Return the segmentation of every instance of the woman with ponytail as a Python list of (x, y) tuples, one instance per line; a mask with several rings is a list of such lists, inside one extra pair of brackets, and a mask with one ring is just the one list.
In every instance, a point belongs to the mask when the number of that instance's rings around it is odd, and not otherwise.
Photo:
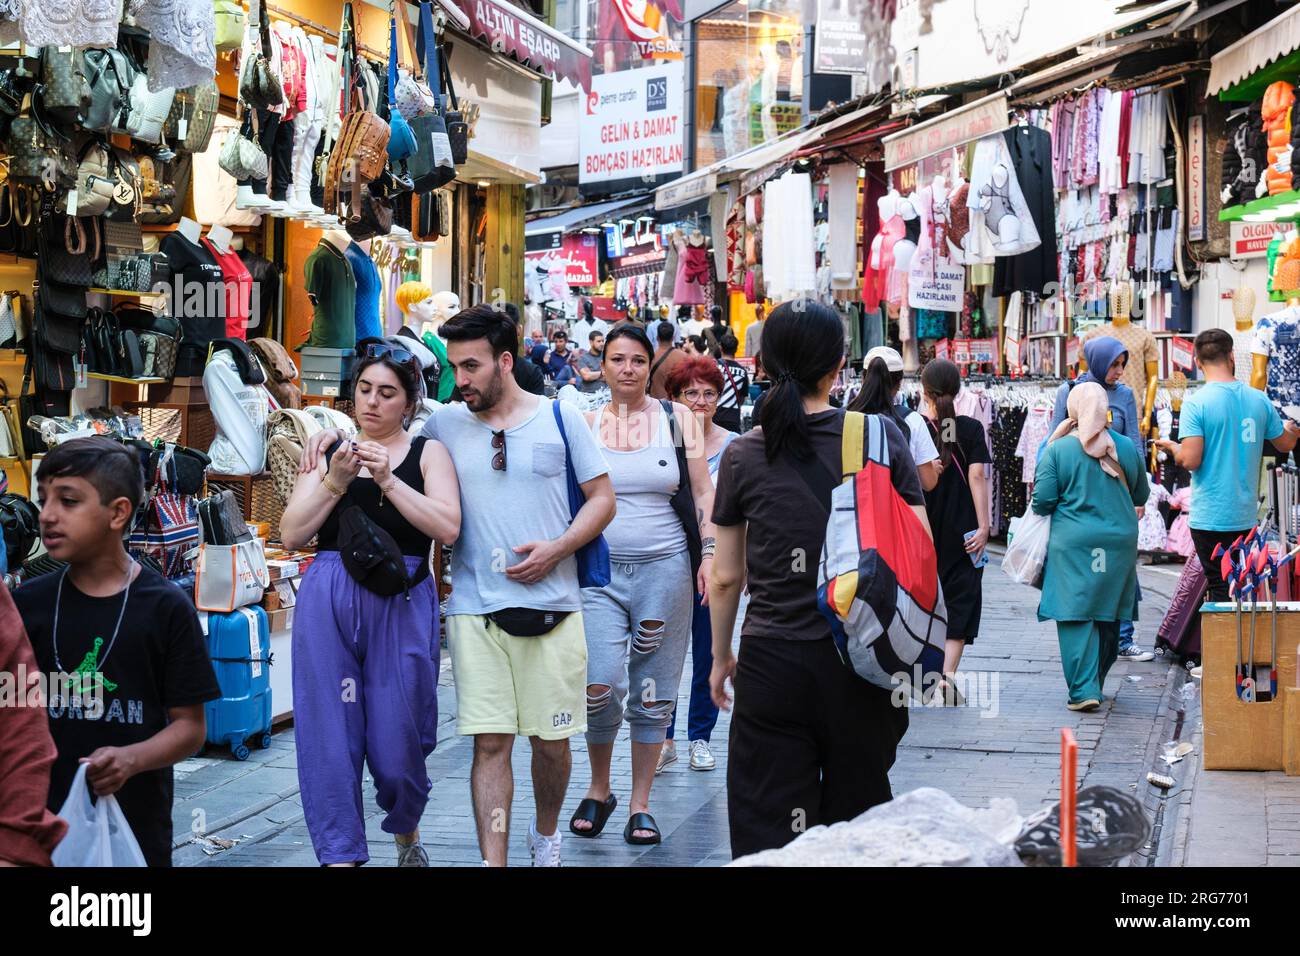
[(928, 492), (935, 488), (939, 478), (938, 453), (925, 421), (919, 413), (912, 411), (896, 403), (904, 372), (904, 362), (898, 352), (886, 345), (870, 349), (864, 360), (864, 377), (861, 389), (848, 407), (850, 411), (891, 416), (899, 426), (908, 441), (923, 490)]
[(962, 385), (958, 367), (946, 359), (934, 359), (922, 369), (923, 411), (940, 454), (938, 484), (926, 493), (926, 507), (934, 534), (940, 582), (948, 615), (947, 643), (944, 666), (945, 678), (954, 675), (965, 647), (977, 638), (982, 610), (982, 583), (984, 555), (990, 532), (988, 481), (986, 467), (990, 462), (983, 426), (978, 420), (955, 413), (954, 400)]
[[(847, 820), (891, 798), (888, 774), (908, 721), (906, 708), (893, 706), (890, 691), (868, 684), (841, 661), (817, 601), (817, 572), (830, 506), (829, 492), (841, 479), (844, 411), (830, 406), (830, 391), (844, 363), (844, 331), (836, 311), (813, 301), (786, 302), (774, 310), (763, 331), (763, 362), (774, 383), (762, 404), (759, 427), (732, 441), (721, 456), (713, 515), (718, 544), (708, 590), (713, 641), (712, 696), (716, 705), (730, 710), (729, 678), (736, 692), (729, 742), (728, 811), (733, 857), (784, 846), (801, 832), (790, 824), (797, 819), (808, 827)], [(907, 441), (892, 418), (884, 418), (893, 485), (926, 526), (924, 498)], [(747, 581), (750, 596), (737, 657), (731, 644), (741, 591)]]

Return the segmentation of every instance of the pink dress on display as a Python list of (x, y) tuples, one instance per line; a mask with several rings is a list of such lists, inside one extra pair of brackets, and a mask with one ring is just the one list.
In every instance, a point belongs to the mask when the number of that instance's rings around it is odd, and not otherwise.
[(703, 246), (692, 246), (684, 239), (674, 239), (678, 252), (677, 274), (674, 285), (673, 305), (696, 305), (705, 303), (704, 285), (708, 280), (707, 248)]

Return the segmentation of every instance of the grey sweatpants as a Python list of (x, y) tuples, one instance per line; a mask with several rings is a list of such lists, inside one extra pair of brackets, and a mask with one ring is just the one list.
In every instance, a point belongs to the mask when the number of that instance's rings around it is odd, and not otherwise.
[[(613, 743), (626, 711), (632, 742), (662, 744), (675, 705), (690, 634), (694, 589), (688, 552), (646, 563), (628, 564), (611, 561), (611, 581), (605, 588), (583, 588), (583, 613), (588, 652), (588, 744)], [(593, 696), (592, 686), (610, 688)]]

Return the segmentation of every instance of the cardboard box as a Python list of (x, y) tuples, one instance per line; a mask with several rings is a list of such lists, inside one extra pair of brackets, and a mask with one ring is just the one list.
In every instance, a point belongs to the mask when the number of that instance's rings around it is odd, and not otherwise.
[(267, 563), (270, 574), (270, 580), (274, 582), (298, 577), (300, 573), (299, 564), (296, 560), (282, 559), (269, 559)]
[(272, 611), (268, 614), (268, 623), (270, 632), (274, 633), (286, 631), (292, 629), (294, 610), (293, 608), (285, 608)]
[[(1288, 695), (1284, 689), (1296, 687), (1296, 654), (1300, 639), (1300, 602), (1279, 602), (1277, 614), (1277, 654), (1278, 696), (1272, 701), (1246, 703), (1238, 697), (1236, 678), (1238, 654), (1236, 613), (1230, 604), (1211, 604), (1202, 613), (1202, 672), (1204, 767), (1208, 770), (1284, 770), (1284, 711)], [(1270, 661), (1271, 606), (1260, 601), (1256, 609), (1254, 657), (1257, 667)], [(1241, 617), (1241, 658), (1249, 659), (1250, 605), (1246, 605)]]

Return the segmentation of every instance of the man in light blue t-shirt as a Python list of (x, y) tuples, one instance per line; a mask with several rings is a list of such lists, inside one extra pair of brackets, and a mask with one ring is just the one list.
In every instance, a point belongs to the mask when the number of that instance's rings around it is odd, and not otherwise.
[(1284, 423), (1264, 393), (1236, 380), (1232, 336), (1221, 328), (1204, 331), (1195, 340), (1196, 362), (1207, 382), (1183, 403), (1180, 421), (1180, 443), (1162, 439), (1157, 446), (1174, 455), (1178, 464), (1192, 472), (1192, 507), (1189, 523), (1193, 540), (1209, 581), (1210, 601), (1227, 601), (1228, 593), (1212, 553), (1218, 544), (1229, 545), (1258, 523), (1260, 467), (1266, 441), (1283, 454), (1291, 452), (1300, 436), (1300, 427), (1290, 420)]

